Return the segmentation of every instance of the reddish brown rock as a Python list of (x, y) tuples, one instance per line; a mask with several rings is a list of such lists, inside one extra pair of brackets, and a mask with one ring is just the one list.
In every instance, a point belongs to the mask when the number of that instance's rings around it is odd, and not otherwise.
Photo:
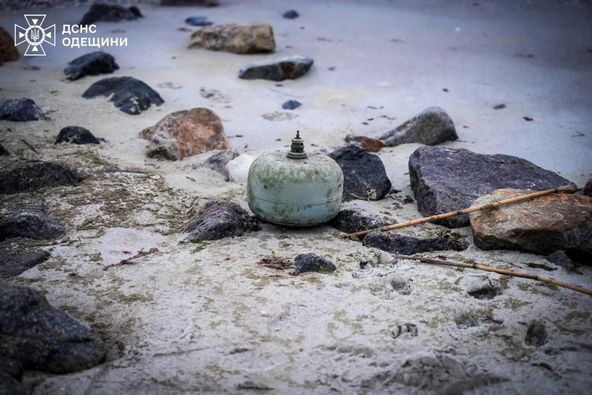
[(377, 152), (384, 147), (384, 142), (380, 140), (364, 136), (356, 136), (349, 133), (345, 138), (345, 142), (356, 142), (360, 143), (365, 150), (369, 152)]
[[(587, 196), (571, 194), (553, 194), (524, 202), (500, 207), (470, 214), (470, 221), (475, 245), (482, 249), (510, 249), (526, 251), (541, 254), (549, 254), (558, 250), (592, 256), (592, 198)], [(503, 199), (529, 192), (524, 190), (508, 189), (501, 189), (475, 200), (474, 205)]]
[(262, 53), (275, 52), (275, 43), (273, 31), (271, 25), (263, 23), (245, 25), (231, 24), (203, 27), (192, 34), (191, 39), (190, 48), (200, 48), (218, 51), (223, 51), (241, 54)]
[(212, 150), (228, 150), (229, 145), (224, 132), (221, 119), (211, 110), (204, 108), (194, 108), (194, 109), (175, 112), (166, 116), (154, 126), (143, 130), (139, 135), (151, 142), (147, 155), (151, 157), (159, 157), (171, 160), (176, 160), (195, 155)]
[(6, 62), (11, 61), (15, 61), (19, 58), (19, 54), (17, 48), (15, 47), (13, 37), (4, 29), (0, 26), (0, 65)]

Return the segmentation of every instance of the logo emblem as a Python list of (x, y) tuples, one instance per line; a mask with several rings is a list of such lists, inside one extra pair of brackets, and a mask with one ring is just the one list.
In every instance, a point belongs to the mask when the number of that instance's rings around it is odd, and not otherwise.
[(46, 43), (52, 46), (56, 45), (55, 31), (56, 32), (55, 24), (43, 29), (43, 23), (46, 17), (46, 14), (25, 14), (24, 17), (27, 23), (27, 27), (22, 27), (16, 24), (14, 27), (14, 37), (15, 47), (26, 42), (28, 45), (26, 50), (24, 56), (45, 56), (46, 54), (42, 44)]

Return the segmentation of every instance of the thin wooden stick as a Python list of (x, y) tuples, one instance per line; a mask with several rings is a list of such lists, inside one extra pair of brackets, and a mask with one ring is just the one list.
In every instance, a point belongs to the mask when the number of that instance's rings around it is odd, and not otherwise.
[(354, 238), (365, 235), (374, 231), (379, 231), (383, 232), (411, 226), (440, 220), (460, 215), (511, 204), (533, 199), (554, 193), (560, 193), (565, 192), (572, 193), (578, 190), (572, 185), (566, 185), (557, 188), (534, 192), (505, 199), (500, 200), (495, 202), (487, 203), (469, 207), (464, 209), (449, 212), (416, 219), (397, 224), (387, 225), (382, 227), (346, 234), (340, 234), (339, 237), (344, 238)]
[(492, 272), (508, 276), (524, 278), (542, 282), (564, 288), (570, 289), (587, 295), (592, 296), (592, 290), (558, 280), (552, 278), (547, 276), (543, 276), (524, 272), (517, 272), (504, 269), (495, 268), (485, 265), (473, 263), (468, 263), (445, 260), (424, 257), (420, 257), (401, 255), (391, 255), (396, 259), (404, 259), (418, 261), (423, 263), (456, 267), (465, 268), (469, 268)]

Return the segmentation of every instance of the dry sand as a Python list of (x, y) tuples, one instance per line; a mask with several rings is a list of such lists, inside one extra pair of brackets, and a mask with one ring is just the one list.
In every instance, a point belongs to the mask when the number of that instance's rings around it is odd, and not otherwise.
[[(226, 132), (234, 149), (252, 155), (286, 145), (296, 129), (301, 130), (309, 148), (334, 150), (348, 133), (378, 136), (428, 106), (445, 107), (457, 125), (460, 141), (448, 145), (483, 152), (519, 155), (582, 185), (592, 170), (592, 50), (591, 7), (574, 2), (449, 1), (224, 1), (223, 7), (207, 9), (142, 7), (144, 20), (98, 24), (101, 35), (126, 35), (130, 46), (111, 50), (121, 67), (114, 75), (138, 77), (158, 91), (166, 102), (137, 116), (124, 115), (104, 99), (82, 100), (81, 93), (101, 75), (67, 82), (61, 73), (66, 63), (89, 50), (50, 48), (46, 58), (26, 58), (0, 67), (0, 98), (30, 97), (50, 112), (51, 120), (25, 123), (0, 122), (0, 143), (23, 158), (62, 160), (91, 175), (80, 188), (62, 188), (10, 198), (39, 197), (47, 203), (49, 212), (69, 228), (68, 236), (48, 247), (52, 258), (13, 280), (43, 291), (51, 302), (95, 330), (108, 345), (108, 362), (87, 371), (65, 375), (27, 373), (25, 380), (35, 394), (61, 393), (80, 394), (214, 392), (322, 393), (465, 392), (472, 393), (588, 393), (592, 380), (592, 299), (574, 292), (520, 279), (507, 279), (494, 274), (420, 265), (405, 260), (393, 265), (388, 254), (362, 247), (360, 243), (336, 239), (332, 227), (290, 231), (266, 224), (261, 232), (203, 244), (180, 244), (179, 227), (210, 197), (228, 198), (246, 207), (246, 185), (225, 182), (222, 176), (199, 165), (206, 155), (172, 163), (145, 158), (145, 144), (136, 134), (172, 111), (203, 106), (214, 110), (223, 119)], [(305, 78), (281, 83), (239, 80), (235, 75), (243, 64), (269, 55), (246, 56), (187, 49), (190, 32), (176, 30), (191, 15), (205, 15), (216, 23), (266, 21), (274, 26), (279, 55), (300, 54), (315, 58), (315, 66)], [(415, 204), (402, 204), (410, 192), (406, 158), (418, 145), (411, 144), (380, 151), (394, 188), (403, 191), (378, 202), (355, 201), (344, 205), (399, 221), (419, 216)], [(447, 256), (548, 275), (591, 288), (592, 272), (587, 266), (572, 274), (535, 255), (508, 251), (484, 252), (473, 247)], [(292, 256), (311, 251), (332, 259), (339, 269), (332, 274), (287, 275), (255, 264), (264, 255)], [(52, 145), (60, 127), (82, 125), (109, 142), (98, 147)], [(534, 319), (545, 320), (549, 341), (539, 348), (524, 344), (527, 323)], [(51, 23), (76, 23), (87, 7), (46, 10)], [(294, 97), (303, 103), (292, 119), (269, 121), (263, 115), (281, 110), (281, 102)], [(467, 292), (491, 284), (501, 287), (502, 293), (489, 301), (474, 298)], [(103, 269), (140, 251), (156, 247), (158, 251), (129, 265)], [(22, 12), (1, 12), (0, 25), (10, 27), (21, 20)], [(302, 16), (295, 20), (282, 19), (281, 12), (295, 7)], [(416, 325), (417, 334), (392, 335), (408, 324)], [(427, 235), (438, 227), (430, 225), (405, 232)], [(137, 169), (145, 173), (104, 172), (106, 168)], [(200, 90), (218, 90), (212, 98), (205, 98)], [(35, 146), (40, 155), (23, 145), (22, 137)], [(491, 109), (504, 102), (506, 110)], [(553, 272), (533, 267), (542, 264)]]

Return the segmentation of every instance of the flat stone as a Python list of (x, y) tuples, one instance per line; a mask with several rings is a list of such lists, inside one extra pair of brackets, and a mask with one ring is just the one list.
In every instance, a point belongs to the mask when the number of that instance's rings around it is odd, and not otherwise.
[(191, 16), (193, 17), (188, 17), (185, 19), (185, 23), (192, 26), (198, 26), (200, 27), (213, 25), (212, 21), (208, 20), (208, 18), (204, 16)]
[(140, 10), (135, 6), (129, 7), (129, 8), (116, 4), (95, 3), (91, 7), (89, 11), (85, 14), (79, 23), (79, 25), (84, 26), (94, 24), (97, 22), (119, 22), (125, 20), (134, 20), (142, 17)]
[(239, 72), (239, 78), (244, 79), (262, 79), (274, 81), (282, 81), (288, 79), (296, 79), (301, 77), (308, 73), (314, 62), (312, 58), (296, 55), (277, 58), (271, 60), (251, 63), (244, 66)]
[(347, 134), (345, 138), (345, 142), (356, 142), (362, 145), (365, 150), (369, 152), (377, 152), (385, 146), (384, 142), (380, 140), (364, 136), (356, 136), (351, 134)]
[(223, 175), (227, 182), (229, 179), (229, 174), (226, 165), (232, 160), (239, 156), (239, 153), (235, 151), (224, 150), (219, 152), (218, 152), (211, 156), (203, 162), (204, 166), (205, 166)]
[(55, 141), (55, 144), (63, 143), (67, 143), (80, 145), (91, 144), (100, 144), (99, 140), (87, 129), (82, 127), (74, 126), (69, 126), (61, 129)]
[(109, 77), (101, 80), (93, 84), (83, 93), (83, 97), (88, 99), (100, 96), (104, 96), (109, 97), (109, 101), (113, 103), (115, 107), (128, 114), (135, 115), (139, 114), (148, 108), (153, 104), (159, 106), (165, 102), (159, 94), (143, 82), (132, 77)]
[(350, 233), (372, 229), (388, 225), (393, 223), (393, 221), (389, 221), (385, 219), (381, 219), (365, 216), (358, 211), (350, 209), (346, 209), (339, 211), (336, 217), (329, 222), (328, 225), (345, 233)]
[(102, 342), (93, 335), (89, 329), (79, 323), (63, 312), (51, 306), (43, 296), (37, 291), (27, 287), (14, 286), (0, 281), (0, 355), (19, 362), (25, 369), (56, 373), (65, 373), (88, 369), (102, 362), (105, 356), (105, 350)]
[(469, 245), (463, 236), (452, 232), (444, 232), (440, 235), (436, 237), (426, 238), (421, 238), (409, 236), (405, 236), (383, 232), (372, 232), (365, 236), (362, 242), (364, 246), (377, 248), (388, 252), (406, 255), (412, 255), (417, 253), (426, 252), (451, 250), (460, 251), (465, 250)]
[(295, 19), (299, 17), (299, 13), (295, 10), (292, 9), (287, 11), (282, 14), (282, 17), (286, 19)]
[(0, 107), (0, 120), (6, 120), (16, 122), (36, 121), (37, 120), (46, 119), (42, 111), (33, 100), (26, 98), (21, 98), (19, 99), (10, 99), (5, 101)]
[(377, 155), (369, 153), (358, 143), (351, 143), (336, 150), (329, 154), (339, 165), (343, 171), (344, 179), (344, 192), (343, 199), (346, 201), (354, 199), (367, 200), (380, 200), (391, 190), (391, 183), (386, 174), (384, 166), (381, 159)]
[(335, 271), (336, 267), (334, 263), (327, 259), (323, 257), (310, 253), (296, 255), (294, 259), (294, 265), (296, 274), (308, 272), (314, 272), (327, 273)]
[(419, 114), (380, 137), (386, 146), (395, 146), (408, 143), (418, 143), (428, 145), (436, 145), (448, 141), (453, 141), (458, 139), (454, 124), (450, 117), (442, 108), (436, 107), (430, 107)]
[(256, 218), (249, 215), (247, 211), (243, 209), (236, 203), (213, 200), (206, 203), (195, 217), (191, 219), (183, 231), (190, 234), (184, 240), (191, 242), (222, 239), (227, 237), (240, 236), (247, 232), (258, 231), (260, 227)]
[(295, 100), (286, 100), (282, 105), (282, 109), (289, 110), (293, 110), (301, 106), (302, 105), (299, 101)]
[(0, 172), (0, 194), (10, 194), (33, 191), (39, 189), (60, 186), (77, 186), (82, 182), (83, 177), (63, 164), (52, 162), (20, 162), (12, 165)]
[[(475, 245), (479, 248), (488, 250), (495, 249), (506, 249), (526, 251), (546, 255), (560, 250), (592, 256), (592, 197), (572, 194), (551, 194), (531, 200), (509, 205), (501, 206), (494, 209), (471, 213), (470, 220)], [(487, 203), (520, 195), (530, 192), (525, 190), (501, 189), (476, 200), (474, 204)]]
[(67, 80), (76, 80), (89, 75), (109, 74), (120, 68), (112, 55), (101, 51), (97, 51), (83, 55), (69, 62), (67, 67), (63, 70)]
[(150, 141), (150, 145), (146, 154), (150, 157), (156, 157), (171, 160), (178, 160), (212, 150), (224, 150), (229, 148), (229, 144), (225, 135), (221, 119), (211, 110), (204, 108), (193, 108), (195, 109), (178, 111), (167, 115), (154, 126), (146, 129), (140, 133), (141, 137)]
[[(411, 185), (420, 213), (426, 216), (464, 209), (470, 206), (475, 199), (501, 188), (513, 188), (537, 190), (546, 190), (571, 183), (557, 174), (539, 167), (524, 159), (512, 156), (499, 154), (495, 155), (487, 155), (475, 153), (465, 149), (458, 149), (424, 146), (416, 150), (409, 158), (409, 170)], [(439, 222), (450, 227), (459, 227), (469, 225), (468, 215), (461, 215)]]
[(19, 60), (19, 53), (16, 47), (15, 48), (13, 37), (4, 28), (0, 27), (0, 65), (6, 62)]
[(271, 25), (263, 23), (247, 25), (229, 24), (204, 27), (198, 30), (191, 35), (191, 42), (188, 48), (199, 48), (218, 51), (222, 51), (240, 54), (267, 53), (275, 51), (275, 41)]
[[(50, 256), (49, 252), (27, 243), (27, 239), (17, 238), (13, 238), (0, 242), (0, 278), (7, 278), (16, 276), (47, 260)], [(0, 230), (3, 221), (0, 218)]]
[(62, 236), (65, 232), (64, 228), (52, 218), (47, 215), (43, 203), (39, 201), (35, 201), (27, 203), (17, 200), (0, 203), (0, 241), (16, 237), (21, 237), (33, 239), (51, 239)]

